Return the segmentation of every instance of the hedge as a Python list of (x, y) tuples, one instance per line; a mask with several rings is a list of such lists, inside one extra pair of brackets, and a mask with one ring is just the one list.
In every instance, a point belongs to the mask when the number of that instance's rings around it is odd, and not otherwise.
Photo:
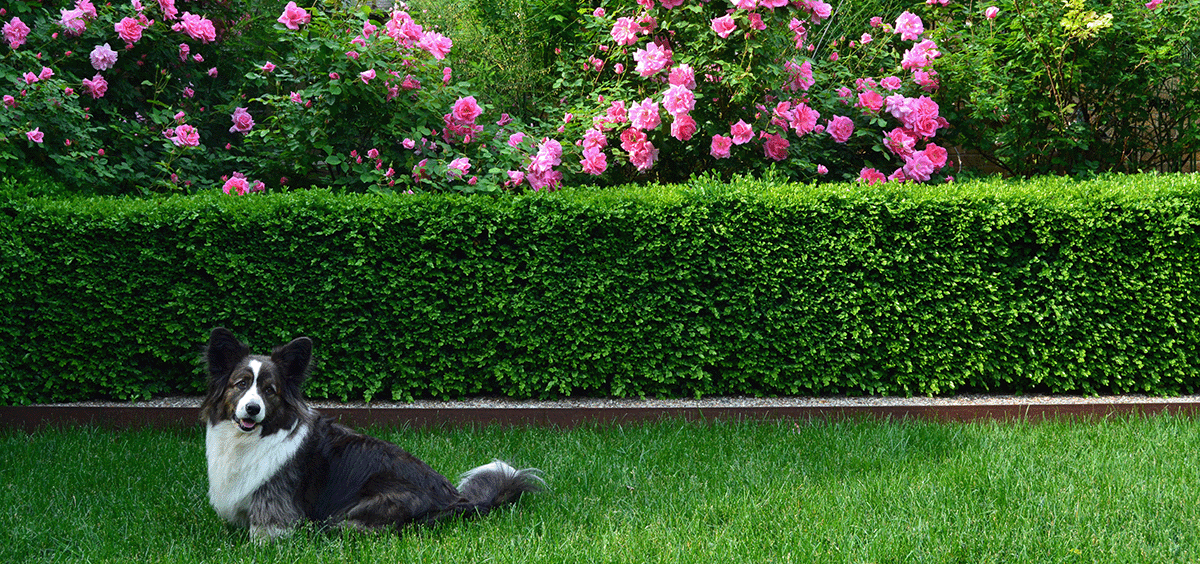
[(1060, 178), (902, 187), (701, 179), (677, 186), (636, 186), (493, 198), (446, 195), (372, 196), (311, 191), (238, 197), (215, 194), (155, 199), (75, 199), (6, 195), (0, 201), (0, 404), (199, 393), (203, 386), (199, 353), (211, 327), (227, 326), (261, 352), (301, 334), (315, 339), (317, 360), (307, 391), (311, 397), (402, 399), (496, 394), (516, 397), (846, 394), (942, 394), (962, 391), (1186, 394), (1199, 388), (1200, 177), (1193, 175), (1110, 177), (1084, 182)]

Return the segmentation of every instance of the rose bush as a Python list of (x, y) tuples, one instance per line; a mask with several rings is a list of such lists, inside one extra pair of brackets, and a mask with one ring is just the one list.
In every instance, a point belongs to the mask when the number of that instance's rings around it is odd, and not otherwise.
[[(621, 182), (636, 176), (674, 182), (713, 169), (726, 176), (777, 167), (793, 178), (875, 178), (866, 171), (883, 170), (890, 179), (928, 181), (947, 164), (946, 151), (933, 142), (939, 130), (949, 125), (930, 96), (938, 87), (932, 78), (939, 47), (926, 37), (920, 16), (905, 11), (892, 27), (877, 16), (874, 22), (859, 22), (864, 33), (849, 42), (841, 37), (818, 49), (820, 32), (834, 13), (833, 6), (819, 0), (739, 0), (734, 2), (628, 1), (605, 2), (584, 19), (589, 39), (583, 51), (564, 53), (560, 83), (575, 120), (567, 125), (566, 138), (575, 140), (572, 151), (589, 163), (605, 145), (611, 158), (606, 169), (588, 164), (585, 174), (600, 176), (592, 180), (572, 174), (570, 182)], [(898, 145), (888, 145), (888, 139), (902, 139)], [(609, 142), (587, 141), (589, 135)]]
[[(120, 194), (175, 191), (211, 187), (230, 158), (223, 146), (235, 139), (220, 122), (220, 114), (235, 101), (237, 90), (230, 80), (243, 57), (257, 57), (264, 44), (258, 3), (233, 0), (197, 0), (176, 6), (175, 0), (148, 0), (114, 4), (75, 0), (45, 3), (45, 8), (18, 1), (0, 10), (5, 42), (0, 47), (4, 106), (0, 108), (0, 174), (10, 174), (26, 166), (44, 169), (57, 179), (84, 192)], [(41, 143), (26, 142), (25, 132), (36, 129), (44, 135)], [(51, 70), (27, 81), (20, 77), (43, 68)]]

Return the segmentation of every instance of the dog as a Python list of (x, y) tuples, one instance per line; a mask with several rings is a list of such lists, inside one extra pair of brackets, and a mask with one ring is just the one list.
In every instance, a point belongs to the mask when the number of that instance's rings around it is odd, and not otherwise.
[(208, 376), (207, 394), (201, 406), (201, 419), (206, 425), (206, 451), (210, 503), (220, 518), (234, 525), (249, 528), (250, 537), (258, 543), (285, 535), (307, 520), (321, 527), (351, 527), (363, 530), (401, 529), (411, 524), (434, 524), (456, 516), (468, 517), (486, 514), (492, 509), (516, 501), (521, 495), (541, 490), (545, 486), (536, 469), (519, 470), (498, 460), (465, 472), (456, 486), (416, 457), (390, 442), (358, 433), (323, 416), (306, 404), (300, 387), (308, 376), (313, 347), (311, 339), (302, 336), (274, 349), (270, 356), (252, 355), (248, 346), (223, 327), (212, 330), (204, 353)]

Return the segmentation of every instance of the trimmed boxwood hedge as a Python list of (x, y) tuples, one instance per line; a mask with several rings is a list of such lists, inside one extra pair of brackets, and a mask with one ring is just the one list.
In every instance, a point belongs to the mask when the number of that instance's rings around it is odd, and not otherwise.
[(313, 397), (459, 397), (478, 393), (540, 398), (564, 395), (665, 396), (721, 394), (941, 394), (959, 391), (1180, 394), (1197, 392), (1200, 309), (1200, 177), (1178, 175), (967, 183), (939, 186), (875, 187), (700, 179), (679, 186), (642, 186), (501, 197), (348, 195), (317, 191), (237, 197), (218, 194), (143, 200), (6, 197), (0, 200), (0, 403), (16, 404), (107, 397), (124, 399), (201, 391), (200, 351), (211, 327), (228, 326), (260, 352), (300, 334), (314, 338), (317, 358), (307, 392)]

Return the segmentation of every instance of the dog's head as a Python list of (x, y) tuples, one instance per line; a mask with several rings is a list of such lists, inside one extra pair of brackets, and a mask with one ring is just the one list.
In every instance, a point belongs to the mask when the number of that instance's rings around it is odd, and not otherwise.
[(288, 428), (306, 411), (300, 387), (307, 376), (312, 352), (312, 341), (306, 337), (298, 337), (287, 344), (275, 348), (270, 356), (251, 355), (248, 346), (237, 339), (231, 331), (219, 327), (212, 331), (206, 348), (205, 357), (209, 379), (207, 395), (201, 409), (202, 417), (211, 425), (230, 420), (241, 432), (250, 433), (260, 428), (264, 435)]

